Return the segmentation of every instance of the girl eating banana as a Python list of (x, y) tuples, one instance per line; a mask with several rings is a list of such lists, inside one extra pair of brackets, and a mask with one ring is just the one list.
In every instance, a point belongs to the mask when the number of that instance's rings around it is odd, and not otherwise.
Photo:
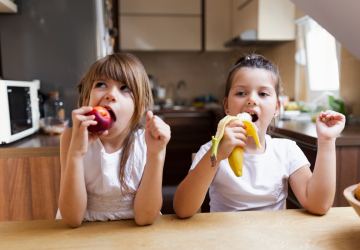
[[(224, 109), (227, 116), (219, 124), (217, 133), (213, 140), (203, 145), (196, 155), (187, 176), (178, 186), (174, 199), (174, 210), (180, 218), (190, 217), (200, 208), (209, 188), (210, 202), (210, 212), (219, 212), (253, 210), (271, 210), (284, 209), (287, 196), (289, 183), (300, 204), (308, 211), (315, 214), (325, 214), (330, 208), (335, 197), (336, 164), (335, 140), (344, 128), (346, 118), (341, 114), (330, 110), (320, 113), (316, 119), (316, 126), (318, 141), (317, 156), (314, 171), (310, 171), (310, 163), (295, 142), (287, 139), (280, 139), (272, 138), (266, 134), (272, 120), (279, 115), (280, 109), (279, 97), (281, 88), (278, 68), (263, 56), (254, 54), (243, 56), (238, 60), (230, 71), (225, 86), (225, 96), (223, 102)], [(239, 117), (245, 113), (249, 114), (251, 121), (246, 122)]]

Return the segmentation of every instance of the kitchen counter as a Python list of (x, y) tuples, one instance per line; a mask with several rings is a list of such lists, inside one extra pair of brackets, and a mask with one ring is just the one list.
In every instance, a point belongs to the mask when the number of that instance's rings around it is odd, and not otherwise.
[[(316, 125), (314, 122), (306, 121), (279, 121), (274, 129), (275, 134), (280, 134), (284, 136), (288, 136), (293, 139), (308, 143), (309, 145), (316, 146), (317, 144), (317, 140)], [(346, 124), (345, 128), (336, 140), (336, 146), (360, 146), (360, 124)]]
[(175, 108), (163, 109), (153, 110), (154, 113), (160, 113), (158, 114), (165, 113), (202, 113), (212, 111), (211, 109), (207, 109), (191, 107), (182, 107), (180, 108)]
[(50, 156), (59, 156), (60, 152), (60, 135), (48, 135), (40, 133), (36, 133), (34, 134), (9, 144), (0, 145), (0, 158), (18, 158), (29, 157)]
[(16, 221), (29, 220), (50, 219), (54, 219), (58, 206), (58, 201), (60, 182), (60, 135), (49, 135), (38, 133), (6, 145), (0, 145), (0, 195), (1, 199), (0, 212), (0, 221)]
[[(16, 221), (31, 220), (54, 219), (57, 210), (60, 182), (60, 135), (49, 135), (37, 133), (30, 136), (6, 145), (0, 145), (0, 197), (2, 197), (2, 204), (0, 214), (0, 221)], [(175, 186), (186, 176), (191, 163), (191, 154), (197, 151), (203, 143), (211, 137), (210, 133), (213, 114), (212, 110), (202, 109), (183, 109), (179, 110), (156, 110), (154, 113), (165, 120), (171, 126), (172, 132), (172, 138), (167, 147), (167, 155), (164, 170), (164, 185)], [(172, 202), (172, 195), (168, 199), (164, 199), (163, 213), (173, 213)]]
[(74, 229), (70, 228), (61, 220), (56, 220), (17, 222), (0, 222), (0, 249), (120, 249), (358, 249), (360, 244), (360, 230), (359, 225), (360, 219), (351, 206), (341, 208), (333, 208), (324, 216), (313, 215), (303, 210), (288, 210), (210, 213), (199, 213), (188, 219), (180, 219), (175, 215), (162, 215), (157, 218), (153, 225), (147, 226), (137, 226), (133, 220), (98, 222), (83, 222), (81, 227)]

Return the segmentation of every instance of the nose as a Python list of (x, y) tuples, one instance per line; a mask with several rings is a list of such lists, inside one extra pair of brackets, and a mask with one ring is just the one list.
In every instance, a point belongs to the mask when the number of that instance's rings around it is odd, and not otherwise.
[(251, 93), (249, 96), (247, 102), (246, 100), (246, 105), (251, 105), (255, 106), (258, 105), (257, 94), (258, 93)]
[(105, 99), (112, 102), (116, 102), (117, 101), (116, 94), (116, 88), (111, 88), (107, 93), (106, 92)]

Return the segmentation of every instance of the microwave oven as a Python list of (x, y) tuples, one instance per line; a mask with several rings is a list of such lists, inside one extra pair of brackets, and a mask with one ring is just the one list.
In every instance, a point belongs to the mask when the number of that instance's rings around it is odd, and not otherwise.
[(39, 81), (16, 81), (0, 80), (0, 144), (7, 144), (25, 137), (34, 133), (39, 130), (39, 121), (40, 117), (39, 108), (38, 90), (40, 85)]

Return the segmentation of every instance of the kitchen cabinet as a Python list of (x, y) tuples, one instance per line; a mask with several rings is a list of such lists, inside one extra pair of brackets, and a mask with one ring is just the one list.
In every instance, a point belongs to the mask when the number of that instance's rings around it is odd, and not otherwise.
[[(154, 111), (154, 113), (165, 121), (171, 127), (171, 139), (168, 144), (167, 147), (163, 173), (163, 187), (173, 187), (174, 192), (179, 184), (187, 175), (192, 163), (192, 154), (198, 152), (201, 146), (211, 140), (211, 136), (215, 135), (217, 127), (217, 122), (219, 121), (222, 114), (214, 110), (199, 109), (197, 110), (182, 110), (178, 111), (168, 110), (164, 110)], [(165, 213), (174, 213), (173, 208), (173, 197), (174, 193), (167, 196), (164, 200), (162, 212)], [(208, 212), (210, 211), (208, 194), (207, 194), (201, 208), (201, 212)]]
[(60, 136), (37, 135), (33, 135), (20, 141), (0, 147), (0, 221), (48, 220), (54, 219), (58, 208), (58, 200), (60, 188), (60, 169), (59, 144)]
[[(336, 141), (336, 191), (333, 206), (336, 207), (349, 206), (349, 204), (343, 195), (344, 189), (360, 182), (360, 125), (347, 124), (342, 132), (338, 137)], [(311, 165), (311, 170), (313, 171), (315, 164), (317, 152), (317, 136), (315, 123), (311, 122), (287, 121), (279, 121), (272, 134), (273, 137), (290, 139), (296, 142), (297, 144), (302, 150), (308, 159)], [(295, 196), (289, 186), (289, 193), (287, 203), (287, 208), (299, 208), (301, 207)]]
[(192, 161), (192, 153), (197, 153), (201, 146), (211, 140), (211, 136), (215, 134), (217, 125), (215, 115), (212, 111), (203, 109), (201, 110), (184, 110), (178, 111), (166, 110), (154, 111), (155, 114), (164, 120), (171, 128), (171, 139), (167, 145), (166, 156), (163, 175), (163, 186), (177, 186), (186, 176), (190, 168)]
[(224, 46), (224, 42), (231, 39), (231, 12), (232, 0), (205, 0), (205, 51), (228, 51), (229, 49)]
[(120, 49), (123, 50), (149, 51), (200, 51), (202, 48), (202, 21), (201, 0), (188, 0), (184, 1), (180, 0), (174, 0), (170, 1), (162, 0), (149, 1), (141, 0), (121, 0), (119, 5)]
[(147, 14), (145, 15), (154, 14), (190, 14), (199, 15), (201, 12), (201, 1), (199, 0), (166, 0), (120, 0), (120, 13), (125, 14)]
[(252, 32), (256, 32), (257, 41), (278, 41), (295, 40), (295, 26), (294, 22), (295, 16), (295, 5), (289, 0), (233, 0), (232, 13), (232, 37), (236, 37), (245, 32), (251, 36)]
[(0, 0), (0, 13), (17, 13), (17, 5), (14, 3), (8, 0)]

